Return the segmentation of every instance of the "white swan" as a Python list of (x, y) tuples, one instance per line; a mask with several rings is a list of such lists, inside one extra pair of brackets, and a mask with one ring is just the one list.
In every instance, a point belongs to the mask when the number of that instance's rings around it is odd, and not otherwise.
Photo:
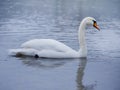
[(58, 41), (51, 39), (34, 39), (26, 42), (21, 45), (21, 49), (11, 49), (10, 51), (10, 55), (22, 55), (33, 56), (37, 57), (52, 58), (74, 58), (87, 57), (87, 50), (85, 38), (85, 30), (88, 25), (93, 25), (96, 29), (100, 30), (98, 24), (97, 26), (96, 20), (92, 17), (87, 17), (83, 19), (79, 27), (78, 36), (80, 47), (81, 48), (77, 51), (76, 51), (64, 44)]

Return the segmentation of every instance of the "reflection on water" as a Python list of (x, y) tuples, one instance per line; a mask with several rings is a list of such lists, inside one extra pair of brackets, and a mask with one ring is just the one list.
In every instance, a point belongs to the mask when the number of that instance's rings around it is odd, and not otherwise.
[(87, 61), (86, 59), (82, 59), (80, 63), (79, 62), (79, 66), (77, 71), (77, 75), (76, 78), (77, 76), (76, 80), (78, 89), (76, 90), (84, 90), (86, 88), (83, 84), (82, 82), (84, 74), (84, 71)]
[(54, 59), (50, 59), (40, 58), (37, 59), (33, 57), (23, 57), (25, 58), (21, 58), (18, 60), (22, 60), (23, 64), (27, 65), (28, 66), (36, 67), (46, 69), (50, 69), (59, 67), (63, 65), (68, 62), (72, 61), (74, 59), (56, 59), (58, 60)]
[[(120, 7), (120, 0), (110, 0), (112, 1), (106, 0), (50, 0), (52, 1), (46, 0), (1, 0), (0, 5), (0, 64), (0, 90), (39, 90), (37, 89), (44, 90), (85, 90), (119, 90), (120, 88), (119, 86), (120, 80), (118, 80), (120, 73), (119, 67), (120, 61), (119, 62), (120, 57), (119, 55), (120, 53), (120, 39), (119, 41), (120, 35), (120, 15), (119, 11)], [(36, 38), (50, 38), (55, 39), (64, 43), (76, 50), (78, 50), (79, 45), (78, 44), (78, 40), (77, 36), (78, 28), (80, 21), (87, 16), (92, 16), (96, 18), (101, 29), (100, 33), (91, 27), (87, 32), (86, 36), (88, 49), (88, 56), (87, 60), (69, 59), (71, 60), (65, 59), (59, 59), (55, 60), (51, 59), (37, 59), (25, 57), (26, 58), (21, 58), (9, 57), (7, 54), (7, 50), (11, 48), (17, 48), (24, 42), (31, 39)]]
[[(38, 68), (46, 70), (51, 69), (58, 68), (63, 66), (67, 63), (69, 63), (73, 61), (74, 60), (73, 59), (57, 59), (58, 60), (54, 59), (46, 59), (42, 58), (44, 59), (41, 58), (37, 59), (30, 57), (26, 57), (22, 58), (19, 58), (19, 60), (22, 60), (23, 64), (24, 64), (31, 67)], [(77, 90), (93, 90), (95, 86), (95, 84), (84, 86), (82, 82), (84, 74), (84, 70), (87, 63), (87, 59), (83, 58), (81, 59), (74, 59), (75, 60), (78, 60), (79, 62), (77, 70), (76, 82), (77, 84)]]
[(19, 58), (19, 60), (22, 60), (23, 64), (28, 65), (26, 66), (31, 66), (35, 68), (35, 67), (46, 70), (51, 69), (58, 68), (63, 66), (68, 63), (73, 62), (75, 60), (77, 60), (79, 62), (77, 70), (76, 82), (77, 84), (77, 90), (88, 90), (86, 89), (90, 90), (88, 89), (92, 90), (91, 89), (93, 90), (94, 86), (95, 85), (92, 85), (84, 86), (82, 82), (84, 74), (84, 70), (87, 63), (87, 59), (86, 58), (76, 59), (56, 59), (58, 60), (54, 59), (48, 59), (40, 58), (36, 59), (31, 57), (26, 57), (22, 58)]

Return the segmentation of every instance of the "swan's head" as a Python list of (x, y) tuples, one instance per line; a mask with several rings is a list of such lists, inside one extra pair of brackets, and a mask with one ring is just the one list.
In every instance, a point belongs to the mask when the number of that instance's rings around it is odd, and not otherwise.
[(87, 25), (92, 25), (94, 27), (98, 30), (100, 30), (99, 26), (97, 25), (97, 21), (92, 17), (88, 17), (84, 18), (82, 22), (86, 25), (89, 26)]

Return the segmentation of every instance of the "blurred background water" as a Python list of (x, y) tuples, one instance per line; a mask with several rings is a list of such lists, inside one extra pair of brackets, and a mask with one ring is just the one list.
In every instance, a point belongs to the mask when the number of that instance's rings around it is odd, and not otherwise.
[[(0, 0), (0, 90), (59, 90), (120, 90), (120, 84), (119, 86), (120, 81), (119, 76), (120, 78), (120, 18), (120, 1), (118, 0), (60, 0)], [(86, 16), (90, 16), (95, 17), (102, 31), (98, 31), (91, 27), (86, 31), (86, 35), (88, 50), (88, 55), (87, 59), (36, 59), (27, 57), (21, 58), (12, 57), (8, 55), (8, 49), (14, 48), (18, 48), (22, 43), (28, 40), (36, 38), (48, 38), (55, 39), (64, 43), (76, 50), (78, 50), (79, 47), (77, 34), (79, 25), (81, 20)]]

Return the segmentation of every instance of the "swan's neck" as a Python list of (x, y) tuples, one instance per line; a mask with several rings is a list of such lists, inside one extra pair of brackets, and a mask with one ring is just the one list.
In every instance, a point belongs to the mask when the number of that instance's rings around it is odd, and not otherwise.
[(83, 23), (82, 21), (79, 27), (78, 36), (80, 47), (79, 51), (80, 55), (80, 57), (86, 57), (87, 55), (87, 48), (86, 44), (85, 35), (86, 24), (83, 20)]

